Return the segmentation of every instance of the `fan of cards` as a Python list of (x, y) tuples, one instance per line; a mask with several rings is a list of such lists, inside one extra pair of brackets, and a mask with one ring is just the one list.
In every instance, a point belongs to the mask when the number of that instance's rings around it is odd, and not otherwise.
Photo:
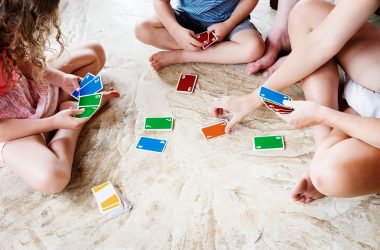
[(113, 186), (111, 182), (106, 182), (91, 189), (96, 200), (99, 209), (101, 213), (105, 216), (110, 218), (114, 218), (132, 209), (131, 203), (124, 197), (122, 189), (118, 189)]
[(102, 81), (100, 76), (95, 76), (88, 72), (79, 85), (80, 87), (79, 91), (73, 91), (71, 95), (74, 98), (79, 101), (78, 105), (78, 109), (84, 109), (83, 113), (74, 117), (78, 118), (89, 118), (96, 112), (99, 107), (101, 103), (102, 97), (102, 93), (97, 93), (103, 89)]
[(203, 44), (202, 48), (205, 49), (206, 49), (218, 41), (218, 38), (214, 32), (210, 32), (206, 31), (198, 34), (196, 34), (196, 40), (197, 40)]
[(262, 99), (262, 100), (267, 107), (271, 110), (277, 113), (284, 114), (288, 114), (294, 111), (294, 109), (286, 106), (283, 103), (284, 100), (291, 101), (290, 97), (284, 94), (283, 94), (262, 86), (259, 94)]

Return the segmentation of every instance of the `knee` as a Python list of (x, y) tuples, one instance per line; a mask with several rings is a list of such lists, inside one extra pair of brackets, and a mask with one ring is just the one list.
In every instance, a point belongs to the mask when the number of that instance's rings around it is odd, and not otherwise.
[(55, 163), (55, 165), (49, 165), (44, 172), (40, 174), (36, 183), (35, 189), (36, 189), (44, 194), (52, 195), (58, 193), (64, 189), (67, 185), (69, 182), (71, 175), (70, 171), (64, 171), (68, 169), (68, 168), (60, 166)]
[(321, 193), (327, 196), (332, 197), (345, 197), (351, 193), (351, 181), (353, 181), (352, 177), (347, 170), (348, 169), (345, 163), (339, 160), (337, 160), (331, 157), (324, 160), (320, 162), (315, 162), (311, 165), (310, 170), (310, 178), (315, 188)]
[(292, 8), (292, 9), (289, 15), (289, 26), (292, 27), (296, 26), (295, 31), (301, 25), (307, 25), (308, 24), (304, 22), (310, 19), (310, 15), (316, 12), (316, 8), (325, 0), (304, 0), (299, 2)]
[(135, 35), (137, 39), (141, 42), (146, 44), (150, 44), (151, 43), (152, 35), (151, 37), (153, 27), (150, 21), (148, 20), (144, 20), (139, 22), (135, 25)]
[(257, 37), (246, 44), (244, 48), (244, 56), (245, 54), (244, 62), (242, 63), (247, 63), (255, 61), (260, 58), (264, 54), (265, 50), (265, 46), (264, 41), (260, 38), (262, 37), (257, 36)]
[(106, 54), (104, 48), (101, 44), (95, 42), (91, 42), (87, 44), (86, 47), (88, 50), (91, 57), (93, 57), (94, 61), (96, 61), (99, 68), (98, 70), (100, 71), (104, 66), (106, 62)]

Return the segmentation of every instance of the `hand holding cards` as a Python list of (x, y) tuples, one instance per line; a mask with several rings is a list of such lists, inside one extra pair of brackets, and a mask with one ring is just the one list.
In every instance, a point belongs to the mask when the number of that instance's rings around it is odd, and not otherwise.
[(196, 38), (199, 42), (203, 43), (202, 49), (206, 49), (218, 41), (218, 38), (214, 32), (210, 32), (206, 31), (198, 34), (196, 34)]
[(260, 92), (259, 94), (262, 99), (262, 100), (267, 107), (271, 110), (277, 113), (284, 114), (288, 114), (294, 111), (294, 109), (286, 106), (283, 103), (284, 100), (290, 100), (292, 99), (288, 96), (270, 89), (263, 86), (260, 88)]

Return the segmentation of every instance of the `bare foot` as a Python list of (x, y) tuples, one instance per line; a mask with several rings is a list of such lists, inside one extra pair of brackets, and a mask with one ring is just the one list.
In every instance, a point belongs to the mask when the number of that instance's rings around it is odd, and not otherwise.
[(114, 90), (113, 86), (112, 89), (111, 87), (108, 91), (104, 91), (100, 92), (103, 93), (102, 101), (100, 105), (101, 108), (103, 106), (112, 99), (114, 98), (118, 98), (120, 97), (120, 93), (118, 91)]
[(274, 64), (264, 71), (263, 76), (267, 78), (268, 78), (280, 67), (287, 57), (288, 56), (284, 56), (280, 58), (279, 58)]
[(311, 181), (309, 174), (305, 174), (293, 188), (291, 191), (291, 196), (294, 201), (297, 201), (303, 203), (309, 203), (317, 199), (324, 197), (324, 195), (319, 192), (314, 186)]
[(181, 58), (182, 50), (171, 50), (169, 51), (161, 51), (157, 53), (152, 55), (149, 59), (151, 63), (152, 68), (157, 71), (158, 71), (167, 66), (169, 66), (175, 64), (181, 63)]

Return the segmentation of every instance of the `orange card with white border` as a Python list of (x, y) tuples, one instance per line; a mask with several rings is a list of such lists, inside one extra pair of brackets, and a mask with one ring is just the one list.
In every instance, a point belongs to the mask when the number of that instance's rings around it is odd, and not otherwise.
[(206, 139), (208, 140), (221, 136), (225, 135), (225, 129), (227, 125), (227, 122), (225, 121), (219, 121), (202, 127), (201, 130)]

